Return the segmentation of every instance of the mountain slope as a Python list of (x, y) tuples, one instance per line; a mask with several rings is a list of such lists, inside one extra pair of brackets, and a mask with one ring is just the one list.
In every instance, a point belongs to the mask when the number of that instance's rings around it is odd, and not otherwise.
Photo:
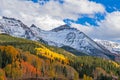
[[(109, 50), (105, 49), (95, 42), (90, 38), (82, 32), (74, 28), (72, 28), (66, 25), (62, 25), (64, 26), (61, 26), (50, 31), (45, 31), (40, 29), (36, 27), (31, 27), (30, 29), (38, 34), (35, 35), (40, 38), (41, 40), (41, 38), (48, 44), (53, 46), (62, 47), (67, 46), (77, 50), (77, 51), (87, 54), (87, 55), (96, 56), (108, 58), (106, 55), (106, 54), (110, 54)], [(78, 55), (80, 55), (79, 53)]]
[(94, 41), (101, 45), (105, 46), (104, 47), (112, 52), (117, 54), (120, 53), (120, 44), (115, 42), (105, 40), (101, 40), (95, 39)]
[[(62, 79), (69, 80), (73, 78), (74, 79), (78, 78), (78, 75), (77, 71), (73, 68), (71, 66), (67, 65), (70, 58), (75, 57), (77, 57), (68, 52), (61, 49), (59, 50), (62, 52), (60, 52), (56, 50), (55, 52), (54, 48), (49, 49), (46, 45), (43, 44), (38, 42), (25, 39), (13, 37), (9, 35), (5, 34), (0, 34), (0, 69), (3, 69), (5, 73), (7, 78), (14, 78), (16, 80), (21, 79), (21, 75), (22, 76), (22, 80), (26, 79), (29, 80), (32, 78), (35, 78), (36, 80), (36, 75), (38, 75), (39, 79), (47, 79), (49, 80), (54, 78), (59, 79), (59, 78)], [(11, 66), (13, 66), (12, 69), (11, 71)], [(11, 73), (9, 72), (12, 71)], [(44, 56), (43, 54), (44, 52)], [(1, 78), (1, 74), (0, 76)], [(17, 66), (14, 66), (15, 65)]]
[(37, 53), (36, 52), (35, 48), (41, 48), (41, 47), (49, 49), (51, 51), (64, 55), (70, 57), (68, 58), (75, 57), (75, 55), (71, 54), (73, 53), (68, 52), (63, 49), (54, 47), (47, 45), (44, 44), (39, 42), (25, 39), (21, 38), (13, 37), (9, 35), (5, 34), (0, 34), (0, 45), (4, 46), (9, 45), (16, 47), (14, 48), (19, 48), (23, 50), (24, 51), (28, 51), (33, 54)]
[(27, 26), (19, 20), (17, 20), (13, 18), (2, 17), (4, 18), (0, 19), (0, 33), (5, 33), (13, 36), (25, 38), (30, 39), (34, 39), (35, 37), (34, 38), (35, 34), (34, 36), (33, 32), (31, 32), (31, 31), (28, 26)]

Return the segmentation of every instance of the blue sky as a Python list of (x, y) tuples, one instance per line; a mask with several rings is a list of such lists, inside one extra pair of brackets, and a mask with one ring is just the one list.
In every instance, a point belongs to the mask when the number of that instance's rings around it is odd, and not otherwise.
[[(79, 18), (79, 16), (77, 20), (73, 20), (68, 18), (66, 18), (63, 20), (66, 24), (70, 25), (71, 22), (74, 23), (78, 24), (87, 25), (86, 23), (90, 23), (89, 24), (96, 27), (97, 25), (98, 27), (97, 21), (100, 21), (105, 19), (106, 14), (105, 13), (101, 14), (102, 13), (97, 13), (94, 15), (95, 16), (91, 18), (91, 17), (88, 16), (90, 15), (82, 14), (82, 17)], [(116, 11), (120, 11), (120, 0), (88, 0), (91, 1), (102, 4), (105, 8), (108, 13), (110, 13)], [(50, 1), (51, 0), (41, 0), (41, 3), (39, 4), (43, 5)], [(55, 0), (53, 1), (57, 1), (61, 4), (64, 4), (64, 0)], [(32, 0), (33, 2), (37, 3), (40, 1), (38, 0)]]
[[(83, 14), (81, 19), (81, 16), (79, 19), (79, 16), (77, 20), (74, 20), (67, 18), (63, 20), (66, 24), (70, 25), (71, 21), (73, 23), (79, 24), (86, 25), (86, 23), (88, 23), (93, 26), (98, 26), (97, 21), (100, 21), (104, 19), (106, 15), (104, 12), (104, 14), (98, 13), (97, 12), (93, 18), (88, 17), (90, 16), (89, 15)], [(120, 11), (120, 0), (88, 0), (91, 1), (102, 4), (105, 8), (108, 13), (110, 13), (116, 11)], [(43, 5), (51, 0), (41, 0), (41, 4)], [(64, 4), (64, 0), (55, 0), (53, 1), (57, 1), (61, 4)], [(40, 1), (38, 0), (32, 0), (33, 2), (37, 3)]]
[(92, 1), (103, 4), (105, 7), (107, 12), (112, 12), (117, 10), (120, 11), (120, 0), (89, 0)]
[(29, 26), (32, 24), (34, 24), (40, 28), (44, 30), (50, 30), (64, 24), (66, 24), (70, 25), (70, 26), (78, 29), (86, 34), (92, 38), (102, 39), (107, 40), (113, 40), (120, 41), (120, 4), (120, 0), (0, 0), (0, 16), (4, 16), (11, 17), (19, 19)]

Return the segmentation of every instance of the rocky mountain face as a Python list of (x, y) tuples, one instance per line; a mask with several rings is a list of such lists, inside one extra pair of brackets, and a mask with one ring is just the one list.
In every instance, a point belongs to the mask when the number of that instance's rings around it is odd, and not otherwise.
[(98, 44), (103, 46), (107, 49), (114, 53), (119, 54), (120, 54), (120, 43), (118, 43), (106, 40), (101, 40), (95, 39), (94, 41), (98, 43)]
[[(92, 39), (82, 32), (78, 30), (67, 25), (63, 25), (52, 30), (48, 31), (41, 30), (41, 29), (34, 25), (34, 24), (29, 27), (27, 26), (19, 20), (17, 20), (13, 18), (2, 17), (4, 18), (0, 20), (0, 33), (4, 33), (9, 34), (13, 36), (25, 38), (33, 40), (40, 41), (46, 44), (58, 47), (69, 47), (69, 49), (73, 49), (79, 52), (84, 53), (87, 55), (94, 56), (102, 57), (106, 58), (110, 58), (111, 56), (114, 57), (115, 55), (110, 51), (102, 45), (98, 43), (97, 43), (94, 41)], [(80, 53), (77, 54), (80, 55)]]
[(9, 34), (13, 36), (25, 38), (30, 39), (35, 39), (35, 36), (34, 33), (30, 30), (31, 29), (19, 20), (17, 20), (13, 18), (11, 18), (3, 17), (0, 21), (0, 33), (4, 33)]

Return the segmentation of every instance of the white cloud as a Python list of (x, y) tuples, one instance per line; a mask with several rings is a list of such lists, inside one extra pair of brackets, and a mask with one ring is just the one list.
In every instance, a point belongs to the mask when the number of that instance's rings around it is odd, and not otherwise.
[(2, 16), (0, 16), (0, 19), (2, 19)]
[(120, 39), (120, 35), (119, 37), (120, 33), (120, 21), (119, 23), (120, 19), (120, 12), (116, 11), (117, 12), (109, 13), (106, 17), (106, 19), (102, 21), (99, 25), (100, 25), (100, 32), (104, 34), (105, 35), (100, 35), (98, 36), (103, 37), (109, 39)]
[(54, 28), (52, 27), (56, 27), (60, 25), (63, 25), (64, 23), (62, 20), (53, 18), (49, 13), (47, 14), (42, 13), (44, 12), (40, 12), (40, 8), (41, 8), (39, 4), (31, 2), (32, 1), (28, 1), (22, 0), (24, 1), (16, 0), (0, 0), (1, 4), (0, 2), (0, 15), (3, 16), (11, 17), (16, 18), (21, 20), (26, 24), (29, 26), (32, 24), (34, 24), (38, 26), (43, 29), (48, 30)]
[[(100, 4), (98, 4), (94, 2), (86, 0), (65, 0), (65, 8), (70, 9), (68, 10), (76, 13), (76, 14), (80, 13), (78, 14), (92, 14), (100, 12), (103, 13), (105, 12), (104, 6)], [(71, 7), (71, 5), (72, 5), (72, 6)]]
[(92, 15), (98, 12), (104, 13), (105, 11), (104, 6), (103, 6), (100, 4), (93, 2), (91, 2), (87, 0), (65, 0), (65, 3), (64, 4), (60, 4), (56, 1), (51, 0), (43, 6), (41, 6), (37, 3), (33, 3), (32, 1), (18, 0), (0, 0), (0, 15), (2, 16), (13, 17), (21, 20), (25, 23), (30, 26), (30, 25), (34, 23), (36, 25), (43, 29), (48, 30), (49, 30), (58, 26), (64, 24), (64, 22), (62, 20), (66, 18), (70, 18), (76, 20), (79, 16), (80, 18), (80, 14), (85, 14)]
[(93, 38), (105, 39), (108, 40), (108, 39), (111, 40), (120, 40), (120, 12), (118, 11), (112, 13), (108, 13), (105, 19), (106, 20), (104, 20), (100, 22), (99, 23), (99, 27), (84, 26), (83, 25), (75, 24), (74, 23), (71, 25), (77, 28), (81, 31), (85, 32), (85, 33)]
[(56, 18), (64, 19), (67, 18), (76, 20), (79, 16), (80, 17), (81, 14), (85, 14), (92, 15), (99, 12), (102, 13), (106, 12), (105, 11), (104, 6), (100, 4), (86, 0), (65, 0), (64, 3), (65, 4), (59, 4), (56, 0), (56, 2), (52, 0), (49, 1), (51, 2), (46, 3), (43, 7), (42, 5), (40, 11), (44, 13), (42, 14), (48, 14), (48, 13), (52, 16)]

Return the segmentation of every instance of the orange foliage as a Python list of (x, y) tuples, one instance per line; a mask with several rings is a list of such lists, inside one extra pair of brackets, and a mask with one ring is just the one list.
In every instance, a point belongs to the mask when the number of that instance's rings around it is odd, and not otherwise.
[(0, 80), (6, 80), (5, 73), (1, 68), (0, 71)]
[(22, 67), (21, 65), (23, 73), (24, 74), (23, 77), (36, 77), (36, 75), (41, 76), (41, 74), (40, 70), (36, 70), (38, 69), (32, 66), (32, 65), (27, 62), (22, 61), (21, 63)]
[(5, 48), (5, 46), (0, 46), (0, 51), (3, 52)]

